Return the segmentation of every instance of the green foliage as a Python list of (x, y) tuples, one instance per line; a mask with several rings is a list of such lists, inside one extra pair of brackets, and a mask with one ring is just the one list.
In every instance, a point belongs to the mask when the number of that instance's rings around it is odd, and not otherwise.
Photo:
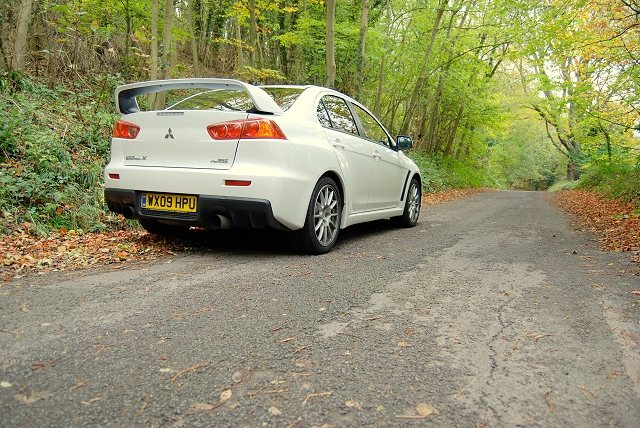
[(579, 181), (578, 187), (592, 189), (602, 192), (605, 196), (618, 199), (635, 205), (640, 208), (640, 157), (636, 156), (634, 159), (635, 163), (630, 162), (610, 164), (605, 162), (599, 162), (591, 163)]
[(110, 131), (116, 118), (111, 112), (111, 100), (114, 87), (120, 82), (118, 76), (108, 76), (85, 85), (78, 83), (68, 88), (62, 87), (51, 89), (34, 80), (29, 80), (29, 85), (23, 85), (23, 90), (0, 94), (0, 106), (7, 112), (0, 128), (0, 143), (2, 158), (0, 173), (0, 213), (4, 215), (0, 220), (0, 227), (5, 230), (28, 221), (41, 233), (45, 234), (52, 228), (103, 230), (114, 220), (106, 214), (103, 204), (102, 173), (109, 156)]
[[(557, 181), (558, 171), (566, 167), (566, 159), (551, 143), (546, 135), (544, 127), (540, 121), (535, 119), (531, 112), (515, 107), (510, 126), (500, 129), (491, 139), (488, 145), (490, 154), (490, 168), (494, 175), (499, 177), (504, 186), (511, 189), (534, 190), (546, 190)], [(507, 99), (503, 102), (508, 105), (518, 99)]]
[(422, 175), (423, 183), (423, 191), (429, 193), (434, 193), (453, 189), (480, 188), (484, 187), (499, 188), (499, 184), (481, 164), (475, 165), (458, 161), (450, 157), (444, 158), (442, 156), (422, 151), (413, 150), (406, 154), (414, 160), (419, 167)]

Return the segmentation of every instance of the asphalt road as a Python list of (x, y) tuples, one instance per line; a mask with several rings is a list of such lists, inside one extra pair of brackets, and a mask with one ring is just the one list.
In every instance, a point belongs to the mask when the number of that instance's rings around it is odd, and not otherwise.
[(283, 236), (270, 232), (233, 232), (193, 237), (192, 251), (141, 266), (32, 277), (0, 287), (0, 421), (1, 427), (146, 426), (197, 426), (304, 427), (320, 426), (567, 427), (640, 427), (640, 305), (638, 268), (623, 254), (600, 251), (595, 237), (571, 230), (568, 218), (548, 202), (547, 194), (528, 192), (489, 192), (446, 204), (424, 207), (416, 229), (395, 229), (386, 221), (344, 229), (335, 251), (323, 256), (299, 256), (279, 241)]

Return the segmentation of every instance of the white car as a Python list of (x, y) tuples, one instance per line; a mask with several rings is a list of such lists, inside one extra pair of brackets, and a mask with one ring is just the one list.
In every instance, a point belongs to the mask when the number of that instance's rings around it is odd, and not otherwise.
[[(340, 229), (359, 223), (392, 217), (400, 226), (413, 227), (417, 223), (421, 205), (421, 177), (417, 165), (401, 151), (412, 147), (411, 137), (400, 136), (396, 140), (362, 104), (337, 91), (315, 86), (255, 86), (232, 79), (197, 78), (150, 81), (119, 86), (115, 91), (116, 105), (122, 117), (115, 125), (111, 148), (111, 159), (104, 172), (106, 203), (111, 211), (139, 221), (148, 232), (159, 234), (170, 234), (193, 226), (208, 229), (236, 227), (272, 228), (290, 232), (291, 239), (300, 250), (313, 254), (327, 253), (335, 245)], [(136, 97), (162, 91), (188, 89), (195, 93), (161, 111), (141, 111)]]

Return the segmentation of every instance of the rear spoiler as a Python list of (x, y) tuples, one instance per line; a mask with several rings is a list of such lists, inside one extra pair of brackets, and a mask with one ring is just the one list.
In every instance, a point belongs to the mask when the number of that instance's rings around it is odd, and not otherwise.
[(273, 99), (264, 91), (260, 88), (241, 81), (230, 79), (200, 78), (189, 78), (185, 79), (174, 79), (147, 81), (123, 85), (118, 87), (115, 91), (116, 108), (119, 113), (124, 114), (130, 114), (140, 111), (136, 98), (140, 95), (165, 91), (170, 90), (194, 88), (213, 89), (230, 89), (243, 90), (248, 93), (257, 111), (262, 113), (283, 114), (282, 110)]

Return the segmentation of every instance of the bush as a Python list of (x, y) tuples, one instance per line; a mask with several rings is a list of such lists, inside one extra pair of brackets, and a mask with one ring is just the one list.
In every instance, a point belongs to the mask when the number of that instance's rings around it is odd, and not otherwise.
[(7, 112), (0, 126), (0, 213), (5, 215), (0, 220), (0, 232), (5, 232), (28, 221), (38, 233), (46, 234), (53, 228), (83, 229), (90, 231), (106, 230), (114, 223), (114, 218), (106, 213), (103, 198), (102, 170), (108, 159), (111, 129), (118, 116), (113, 113), (112, 100), (113, 91), (119, 80), (116, 75), (88, 83), (50, 89), (38, 81), (22, 79), (19, 86), (6, 84), (0, 86), (6, 89), (0, 93), (0, 106)]
[(477, 188), (488, 187), (499, 188), (500, 186), (497, 180), (493, 179), (485, 169), (466, 164), (451, 158), (444, 158), (438, 155), (419, 151), (412, 151), (406, 154), (415, 161), (421, 171), (423, 182), (423, 191), (427, 193), (432, 193), (454, 189)]
[(581, 188), (593, 189), (600, 192), (607, 197), (621, 200), (634, 205), (640, 207), (640, 163), (630, 158), (625, 162), (610, 163), (606, 162), (593, 163), (587, 166), (577, 186)]

